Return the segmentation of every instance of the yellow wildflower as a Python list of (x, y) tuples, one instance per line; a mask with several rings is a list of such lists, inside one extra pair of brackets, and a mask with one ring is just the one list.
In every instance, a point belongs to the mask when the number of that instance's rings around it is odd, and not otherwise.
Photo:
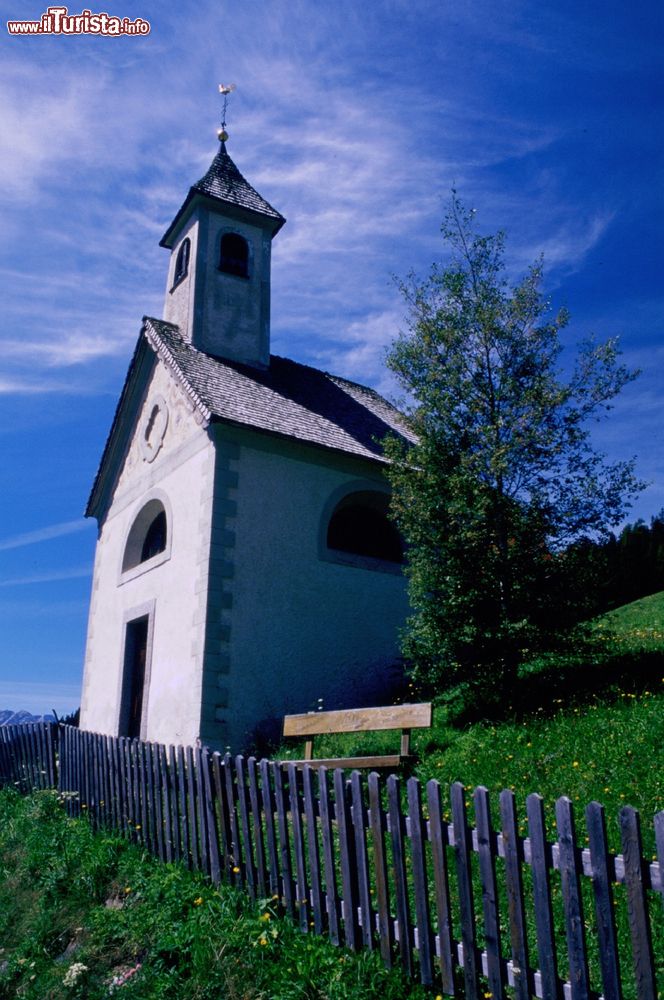
[(203, 903), (203, 898), (199, 896), (194, 900), (193, 905), (198, 906), (202, 905)]

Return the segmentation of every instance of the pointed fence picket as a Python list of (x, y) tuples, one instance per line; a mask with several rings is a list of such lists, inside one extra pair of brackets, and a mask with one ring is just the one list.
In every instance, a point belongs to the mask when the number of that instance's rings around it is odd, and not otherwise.
[[(470, 798), (458, 782), (450, 790), (449, 814), (438, 782), (429, 780), (424, 793), (415, 777), (402, 784), (399, 777), (304, 768), (219, 754), (203, 748), (178, 748), (85, 732), (62, 725), (0, 726), (0, 782), (20, 789), (57, 788), (70, 816), (87, 815), (95, 826), (120, 830), (167, 862), (178, 861), (207, 874), (213, 882), (242, 886), (255, 899), (269, 899), (298, 922), (303, 933), (327, 934), (334, 944), (377, 950), (388, 967), (399, 961), (407, 973), (448, 996), (559, 1000), (620, 1000), (627, 995), (652, 1000), (662, 995), (664, 936), (664, 811), (654, 817), (655, 860), (644, 858), (640, 820), (636, 810), (625, 806), (619, 817), (622, 854), (609, 852), (604, 809), (596, 802), (586, 808), (587, 848), (581, 844), (571, 801), (559, 798), (548, 832), (542, 797), (531, 793), (526, 802), (528, 836), (521, 834), (514, 792), (500, 793), (499, 824), (492, 818), (488, 791), (479, 786)], [(615, 916), (623, 906), (627, 935), (621, 940)], [(467, 814), (472, 800), (474, 825)]]

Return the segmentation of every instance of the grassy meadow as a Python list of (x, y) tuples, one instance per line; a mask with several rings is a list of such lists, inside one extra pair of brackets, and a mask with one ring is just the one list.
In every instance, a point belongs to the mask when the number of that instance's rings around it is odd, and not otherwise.
[[(352, 954), (312, 935), (302, 935), (291, 922), (279, 916), (276, 899), (264, 899), (255, 907), (241, 891), (225, 886), (217, 888), (182, 866), (162, 864), (119, 836), (92, 832), (87, 821), (67, 819), (54, 793), (43, 792), (23, 798), (8, 788), (0, 793), (0, 998), (24, 997), (30, 1000), (94, 999), (111, 996), (198, 1000), (368, 1000), (372, 998), (422, 1000), (437, 995), (405, 980), (398, 970), (386, 971), (375, 953)], [(424, 782), (434, 777), (444, 786), (459, 780), (469, 789), (482, 783), (491, 791), (496, 821), (498, 792), (507, 786), (515, 791), (525, 834), (524, 806), (527, 793), (541, 792), (550, 823), (555, 799), (566, 794), (575, 804), (580, 837), (584, 838), (583, 807), (593, 799), (606, 806), (610, 847), (620, 851), (616, 814), (627, 803), (642, 814), (645, 854), (654, 858), (653, 814), (664, 808), (664, 592), (614, 611), (593, 623), (590, 637), (566, 654), (544, 658), (524, 668), (512, 701), (474, 720), (441, 706), (435, 709), (433, 728), (413, 733), (414, 761), (407, 772)], [(316, 752), (325, 756), (397, 749), (398, 733), (320, 739)], [(626, 970), (630, 948), (623, 888), (616, 888), (618, 932)], [(664, 916), (656, 907), (653, 945), (664, 954)], [(584, 886), (586, 914), (593, 912), (590, 884)], [(562, 968), (565, 962), (565, 942), (561, 926), (558, 944)], [(638, 996), (626, 971), (625, 997)], [(594, 989), (599, 987), (596, 959), (590, 963)], [(292, 743), (283, 754), (300, 755), (303, 747)]]
[[(639, 810), (644, 820), (644, 846), (653, 853), (652, 816), (664, 807), (664, 593), (657, 593), (601, 617), (593, 623), (591, 633), (593, 660), (586, 660), (588, 640), (575, 652), (540, 660), (524, 669), (512, 705), (502, 706), (496, 716), (470, 722), (443, 707), (435, 708), (432, 729), (412, 732), (412, 743), (415, 759), (411, 772), (423, 782), (435, 777), (443, 786), (458, 780), (469, 788), (484, 784), (496, 797), (503, 788), (513, 788), (522, 810), (528, 793), (540, 792), (550, 813), (555, 800), (564, 794), (581, 807), (593, 800), (601, 802), (612, 820), (626, 803)], [(398, 733), (380, 733), (316, 738), (316, 756), (343, 756), (360, 752), (394, 752), (398, 747)], [(303, 744), (292, 743), (279, 749), (280, 756), (302, 756)], [(619, 850), (617, 824), (612, 821), (609, 831), (611, 849)]]
[(116, 995), (129, 1000), (323, 1000), (367, 1000), (380, 996), (385, 1000), (424, 1000), (427, 995), (421, 987), (407, 982), (398, 970), (386, 971), (376, 953), (353, 953), (333, 947), (326, 939), (300, 933), (291, 921), (278, 915), (274, 900), (264, 899), (255, 907), (243, 891), (226, 886), (214, 888), (204, 877), (179, 865), (161, 863), (123, 838), (92, 830), (87, 820), (67, 818), (54, 792), (39, 792), (24, 798), (12, 790), (0, 790), (0, 998), (34, 1000), (98, 1000)]

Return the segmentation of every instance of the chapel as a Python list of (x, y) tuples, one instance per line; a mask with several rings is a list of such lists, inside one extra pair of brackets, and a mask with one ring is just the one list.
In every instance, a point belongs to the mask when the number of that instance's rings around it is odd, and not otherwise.
[(271, 247), (285, 220), (243, 177), (227, 151), (227, 132), (221, 131), (219, 148), (206, 174), (192, 186), (160, 242), (170, 253), (162, 319), (145, 316), (85, 513), (98, 521), (80, 720), (83, 729), (173, 744), (202, 744), (239, 753), (276, 734), (285, 713), (386, 703), (400, 673), (398, 634), (407, 614), (402, 539), (387, 517), (389, 493), (380, 441), (388, 432), (409, 436), (400, 413), (373, 389), (270, 353)]

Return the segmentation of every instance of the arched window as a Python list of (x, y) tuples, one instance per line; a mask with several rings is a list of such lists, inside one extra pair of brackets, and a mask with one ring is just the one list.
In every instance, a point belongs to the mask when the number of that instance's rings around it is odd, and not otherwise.
[(249, 251), (247, 240), (235, 233), (225, 233), (222, 237), (221, 242), (219, 267), (222, 272), (242, 277), (248, 277)]
[(168, 535), (167, 515), (163, 503), (157, 499), (151, 499), (141, 510), (134, 521), (128, 536), (123, 559), (122, 572), (125, 573), (167, 551)]
[(184, 278), (188, 272), (190, 253), (190, 240), (187, 236), (182, 242), (177, 253), (173, 283), (173, 287), (177, 286)]
[(388, 517), (388, 497), (385, 493), (366, 491), (348, 494), (338, 503), (331, 516), (327, 530), (327, 548), (339, 552), (399, 564), (404, 562), (404, 548), (400, 534)]
[(162, 509), (153, 519), (147, 531), (142, 545), (140, 562), (145, 562), (166, 549), (166, 534), (167, 528), (165, 511)]

